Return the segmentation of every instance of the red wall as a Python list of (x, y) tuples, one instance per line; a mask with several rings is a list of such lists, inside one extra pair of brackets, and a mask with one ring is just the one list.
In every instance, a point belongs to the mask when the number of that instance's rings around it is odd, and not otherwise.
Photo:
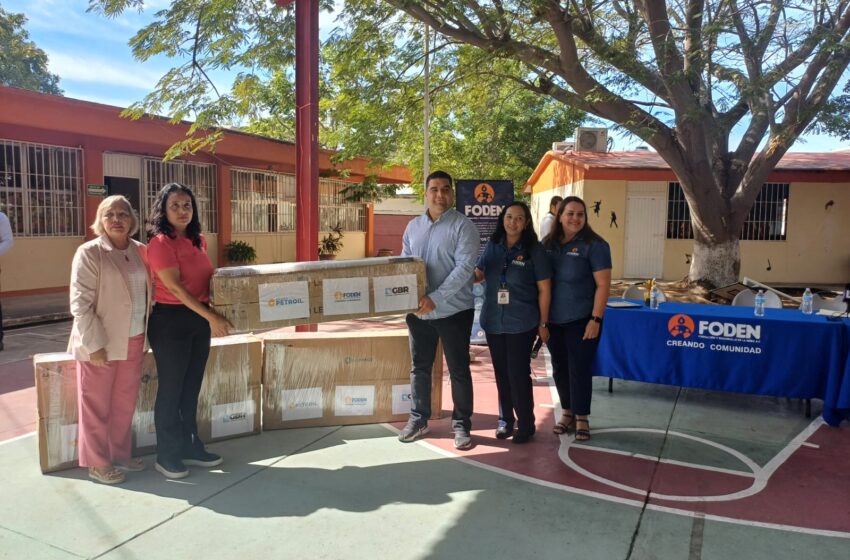
[(402, 248), (402, 237), (407, 224), (416, 216), (408, 215), (375, 214), (374, 218), (375, 222), (374, 245), (376, 251), (383, 249), (388, 249), (392, 250), (394, 256), (400, 256)]

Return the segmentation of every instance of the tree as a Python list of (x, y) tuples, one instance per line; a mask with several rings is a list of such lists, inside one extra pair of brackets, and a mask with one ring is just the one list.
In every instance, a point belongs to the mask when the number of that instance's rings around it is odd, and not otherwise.
[[(229, 126), (285, 140), (294, 139), (293, 12), (265, 3), (230, 0), (182, 0), (155, 14), (156, 21), (138, 32), (129, 42), (140, 61), (161, 53), (180, 60), (145, 98), (125, 112), (136, 119), (149, 113), (170, 115), (175, 121), (190, 118), (194, 121), (188, 137), (168, 151), (170, 157), (208, 147), (218, 139), (214, 127)], [(423, 58), (422, 23), (376, 1), (370, 6), (357, 4), (339, 14), (338, 25), (322, 46), (320, 93), (320, 145), (337, 151), (338, 162), (353, 156), (366, 156), (377, 164), (405, 164), (420, 178), (422, 166)], [(520, 62), (497, 60), (477, 48), (444, 40), (431, 48), (432, 160), (458, 176), (514, 179), (519, 189), (552, 141), (564, 139), (585, 116), (553, 99), (526, 91), (512, 76), (524, 72)], [(90, 9), (112, 16), (143, 5), (142, 0), (91, 0)], [(392, 194), (369, 179), (349, 193), (354, 199), (373, 200)], [(220, 93), (209, 76), (220, 69), (238, 72), (230, 90)], [(321, 7), (330, 9), (334, 2), (324, 1)], [(381, 26), (372, 25), (380, 16)]]
[[(832, 96), (846, 74), (850, 53), (850, 0), (518, 0), (513, 2), (389, 0), (385, 3), (430, 26), (449, 40), (474, 46), (491, 56), (523, 63), (527, 77), (517, 80), (524, 88), (609, 120), (655, 148), (677, 175), (690, 207), (695, 236), (690, 281), (713, 287), (737, 281), (740, 268), (739, 234), (746, 216), (768, 175), (802, 132), (816, 128), (847, 133), (848, 96)], [(347, 1), (353, 14), (377, 23), (388, 15), (376, 9), (374, 1)], [(736, 127), (744, 131), (740, 141), (730, 147), (730, 137)]]
[(62, 90), (58, 87), (59, 77), (49, 72), (47, 68), (48, 57), (45, 52), (36, 46), (34, 42), (30, 41), (28, 33), (24, 28), (27, 19), (24, 15), (7, 12), (0, 8), (0, 84), (58, 95), (62, 95)]

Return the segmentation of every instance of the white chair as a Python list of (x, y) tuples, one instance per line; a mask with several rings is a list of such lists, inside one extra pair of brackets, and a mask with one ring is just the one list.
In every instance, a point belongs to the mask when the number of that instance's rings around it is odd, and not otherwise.
[(731, 305), (733, 306), (754, 307), (754, 303), (755, 293), (751, 290), (747, 289), (742, 291), (735, 295), (732, 301)]
[[(737, 293), (732, 302), (732, 306), (754, 307), (756, 293), (751, 290), (747, 290)], [(782, 308), (783, 306), (779, 296), (772, 292), (767, 291), (764, 292), (765, 300), (765, 308)]]
[[(630, 285), (625, 291), (622, 296), (622, 299), (640, 300), (643, 301), (645, 297), (645, 287), (641, 285)], [(667, 299), (664, 293), (659, 288), (660, 294), (659, 302), (666, 302)]]
[(837, 297), (832, 299), (825, 299), (817, 294), (813, 294), (813, 309), (815, 312), (822, 309), (841, 312), (845, 310), (845, 305), (841, 298)]

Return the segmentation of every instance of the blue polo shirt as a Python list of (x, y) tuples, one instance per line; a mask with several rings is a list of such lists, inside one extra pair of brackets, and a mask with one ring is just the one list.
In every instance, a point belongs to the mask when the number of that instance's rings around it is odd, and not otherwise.
[[(476, 266), (485, 273), (485, 296), (480, 318), (480, 323), (485, 332), (492, 334), (518, 334), (537, 328), (540, 322), (537, 281), (551, 278), (552, 274), (550, 261), (541, 244), (537, 243), (528, 250), (519, 242), (508, 251), (504, 241), (495, 244), (491, 239), (487, 244)], [(501, 285), (503, 271), (505, 283), (509, 292), (509, 304), (498, 305), (497, 295)]]
[(612, 268), (610, 245), (605, 241), (600, 239), (587, 243), (581, 235), (577, 235), (574, 239), (556, 249), (546, 249), (553, 269), (552, 298), (549, 315), (549, 323), (562, 324), (590, 317), (592, 313), (596, 286), (593, 273), (598, 271)]

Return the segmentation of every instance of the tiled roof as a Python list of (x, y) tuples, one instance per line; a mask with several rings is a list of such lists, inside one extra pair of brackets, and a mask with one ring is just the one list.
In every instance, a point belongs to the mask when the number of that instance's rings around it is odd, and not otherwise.
[[(585, 168), (655, 169), (669, 169), (669, 165), (664, 161), (658, 153), (650, 151), (604, 152), (548, 152), (553, 157), (561, 161), (578, 164)], [(811, 171), (850, 171), (850, 150), (841, 152), (819, 153), (793, 152), (786, 153), (777, 166), (776, 170)]]

